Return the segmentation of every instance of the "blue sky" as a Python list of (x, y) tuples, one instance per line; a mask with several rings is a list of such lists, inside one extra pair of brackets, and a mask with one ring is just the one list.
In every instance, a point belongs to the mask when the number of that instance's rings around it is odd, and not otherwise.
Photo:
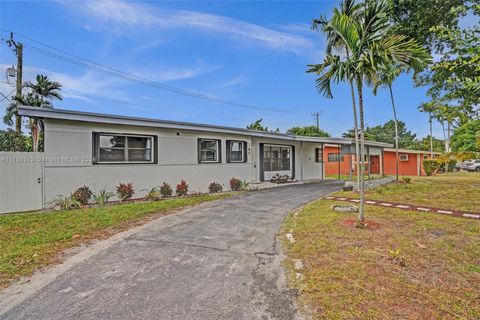
[[(314, 86), (315, 75), (305, 73), (307, 64), (321, 62), (326, 42), (321, 34), (310, 30), (311, 19), (321, 14), (329, 14), (337, 1), (310, 1), (306, 2), (270, 1), (172, 1), (168, 2), (110, 1), (75, 2), (67, 1), (1, 1), (0, 6), (0, 28), (17, 32), (16, 40), (50, 51), (52, 50), (21, 36), (27, 36), (33, 39), (87, 59), (172, 86), (256, 107), (244, 108), (210, 102), (131, 82), (48, 57), (26, 47), (24, 54), (24, 80), (32, 80), (37, 73), (42, 73), (63, 84), (64, 101), (54, 103), (55, 107), (79, 110), (243, 127), (259, 118), (270, 128), (280, 128), (283, 132), (290, 127), (315, 124), (311, 113), (321, 110), (320, 126), (336, 137), (352, 127), (351, 104), (348, 86), (344, 83), (334, 86), (334, 99), (326, 99), (317, 93)], [(410, 75), (402, 75), (394, 84), (399, 118), (407, 123), (407, 127), (421, 137), (428, 134), (427, 116), (417, 111), (418, 104), (427, 100), (425, 88), (415, 88)], [(386, 122), (393, 117), (387, 91), (382, 89), (375, 97), (367, 87), (365, 94), (366, 122), (371, 126)], [(0, 71), (3, 75), (6, 68), (17, 60), (3, 42), (0, 47)], [(2, 75), (0, 79), (0, 91), (5, 94), (13, 90)], [(441, 138), (441, 128), (437, 125), (433, 134)], [(7, 101), (1, 102), (2, 114)], [(2, 29), (2, 39), (9, 36)]]

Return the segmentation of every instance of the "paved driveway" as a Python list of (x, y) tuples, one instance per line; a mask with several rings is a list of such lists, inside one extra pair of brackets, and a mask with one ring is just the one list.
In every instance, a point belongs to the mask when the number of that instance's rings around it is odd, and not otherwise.
[(70, 269), (27, 299), (0, 317), (2, 319), (194, 319), (292, 319), (299, 318), (292, 303), (293, 295), (286, 286), (275, 236), (286, 215), (296, 208), (320, 196), (341, 188), (337, 181), (320, 184), (297, 185), (253, 192), (188, 209), (178, 214), (162, 218)]

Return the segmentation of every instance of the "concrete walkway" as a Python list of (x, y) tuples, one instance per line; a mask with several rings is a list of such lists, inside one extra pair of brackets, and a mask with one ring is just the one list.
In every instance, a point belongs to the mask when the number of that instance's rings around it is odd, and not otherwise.
[(330, 192), (340, 189), (344, 182), (329, 182), (322, 184), (312, 184), (289, 186), (253, 192), (188, 209), (177, 214), (158, 219), (84, 261), (74, 265), (20, 303), (4, 309), (0, 319), (188, 319), (300, 319), (293, 304), (293, 293), (287, 289), (282, 269), (278, 243), (275, 236), (286, 215), (300, 206)]

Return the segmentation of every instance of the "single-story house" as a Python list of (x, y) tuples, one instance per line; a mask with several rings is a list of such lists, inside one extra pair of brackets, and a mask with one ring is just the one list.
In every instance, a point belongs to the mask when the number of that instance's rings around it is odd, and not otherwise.
[[(324, 144), (325, 173), (327, 177), (334, 177), (340, 175), (356, 175), (356, 165), (355, 152), (344, 152), (341, 145)], [(366, 174), (375, 174), (396, 175), (396, 150), (393, 148), (373, 148), (366, 144), (365, 166), (366, 165)], [(432, 158), (429, 151), (415, 150), (399, 149), (399, 175), (404, 176), (417, 176), (426, 175), (423, 166), (423, 160)], [(438, 158), (440, 152), (433, 152), (433, 158)]]
[[(211, 182), (220, 182), (225, 190), (229, 190), (229, 180), (233, 177), (249, 182), (268, 181), (276, 175), (286, 175), (298, 181), (313, 181), (326, 179), (323, 154), (324, 145), (334, 145), (342, 147), (347, 152), (352, 149), (352, 139), (297, 136), (277, 133), (254, 131), (240, 128), (94, 113), (66, 110), (29, 107), (19, 107), (19, 115), (40, 119), (44, 122), (44, 151), (41, 155), (42, 161), (38, 174), (26, 174), (25, 167), (14, 174), (15, 164), (9, 164), (9, 175), (15, 175), (15, 183), (19, 184), (20, 176), (25, 172), (25, 179), (35, 180), (41, 190), (41, 199), (36, 206), (43, 206), (58, 195), (67, 195), (80, 186), (86, 185), (96, 192), (103, 188), (113, 192), (119, 183), (133, 182), (135, 190), (135, 197), (141, 197), (152, 187), (161, 185), (164, 181), (171, 184), (173, 188), (183, 179), (188, 183), (192, 192), (206, 192)], [(367, 145), (371, 153), (382, 154), (383, 149), (392, 146), (389, 144), (367, 141)], [(4, 193), (6, 201), (12, 198)]]

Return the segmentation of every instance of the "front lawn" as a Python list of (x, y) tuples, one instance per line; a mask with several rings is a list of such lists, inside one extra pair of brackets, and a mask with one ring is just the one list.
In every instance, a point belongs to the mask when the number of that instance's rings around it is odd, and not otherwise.
[[(480, 212), (480, 173), (457, 172), (459, 173), (453, 173), (441, 174), (433, 176), (412, 177), (411, 183), (405, 183), (400, 177), (400, 182), (378, 187), (374, 189), (366, 191), (366, 199), (388, 201), (423, 206), (427, 206), (447, 209), (476, 212)], [(337, 196), (358, 197), (358, 194), (354, 192), (338, 192)]]
[[(367, 222), (372, 221), (370, 229), (357, 229), (351, 226), (355, 215), (335, 212), (331, 208), (335, 201), (320, 200), (305, 207), (296, 214), (292, 214), (287, 218), (282, 231), (283, 235), (293, 234), (294, 243), (285, 238), (286, 261), (291, 286), (299, 290), (300, 305), (306, 305), (316, 319), (480, 319), (480, 222), (426, 213), (420, 213), (389, 208), (367, 206)], [(435, 192), (440, 192), (451, 199), (458, 196), (446, 177), (439, 176), (422, 180), (420, 191), (428, 185), (432, 188), (417, 198), (429, 203), (427, 195), (438, 198)], [(395, 186), (403, 195), (396, 198), (399, 202), (408, 197), (403, 186)], [(295, 258), (303, 261), (303, 268), (295, 265)], [(446, 190), (433, 183), (431, 179), (437, 179)], [(473, 195), (466, 198), (479, 202)], [(461, 194), (466, 196), (466, 189), (464, 185)], [(465, 203), (464, 208), (473, 209)], [(443, 204), (452, 204), (451, 200)]]
[(153, 202), (141, 202), (95, 208), (88, 208), (75, 210), (42, 212), (0, 215), (0, 288), (4, 287), (19, 277), (28, 275), (37, 269), (58, 261), (60, 253), (66, 249), (96, 239), (102, 239), (151, 219), (171, 212), (176, 209), (209, 201), (216, 200), (230, 196), (230, 194), (214, 194), (188, 197), (176, 198)]

